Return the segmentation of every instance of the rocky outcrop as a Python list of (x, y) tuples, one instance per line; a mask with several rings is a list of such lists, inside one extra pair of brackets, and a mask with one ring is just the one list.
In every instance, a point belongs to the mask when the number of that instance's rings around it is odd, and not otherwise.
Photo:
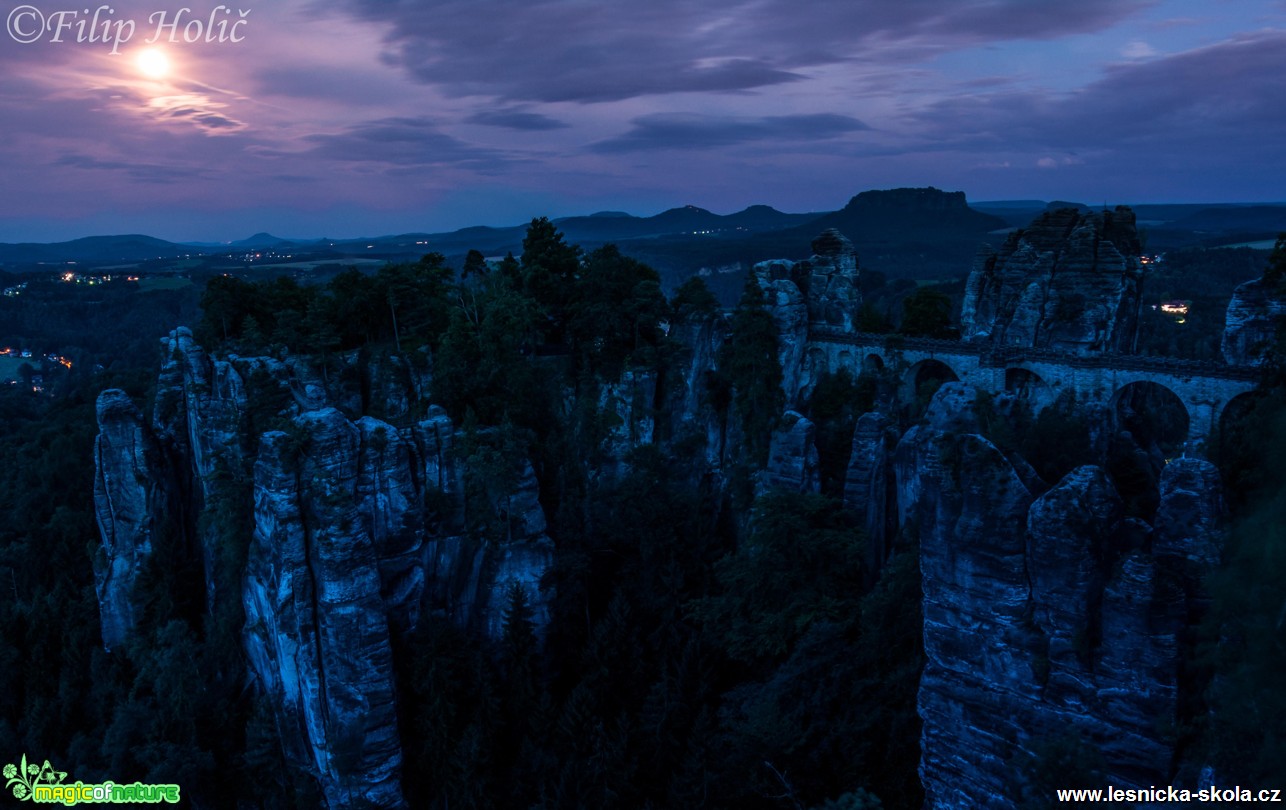
[(479, 607), (479, 625), (489, 638), (497, 640), (503, 636), (505, 615), (513, 597), (514, 589), (523, 589), (536, 632), (542, 635), (548, 626), (551, 612), (551, 594), (540, 587), (541, 578), (553, 563), (553, 543), (546, 534), (547, 520), (539, 500), (539, 490), (534, 471), (529, 462), (525, 462), (517, 483), (496, 506), (506, 531), (504, 537), (495, 539), (478, 551), (488, 569), (484, 589), (473, 595), (473, 600)]
[(1115, 534), (1124, 516), (1124, 506), (1106, 473), (1097, 466), (1086, 466), (1076, 469), (1033, 504), (1027, 516), (1027, 561), (1031, 586), (1032, 621), (1045, 639), (1051, 678), (1056, 686), (1066, 673), (1078, 673), (1089, 645), (1098, 631), (1098, 612), (1109, 564), (1120, 556), (1114, 545)]
[[(224, 606), (225, 600), (237, 599), (238, 584), (219, 570), (220, 532), (203, 529), (202, 522), (193, 518), (209, 505), (220, 501), (231, 478), (246, 469), (244, 446), (248, 400), (242, 373), (233, 362), (211, 359), (186, 327), (179, 327), (161, 342), (165, 356), (153, 410), (153, 426), (166, 459), (165, 476), (171, 476), (181, 490), (180, 498), (190, 515), (183, 532), (193, 537), (201, 555), (207, 605), (211, 613)], [(271, 368), (281, 374), (280, 364), (274, 361)]]
[(836, 229), (827, 229), (812, 242), (813, 256), (808, 260), (796, 262), (777, 260), (758, 263), (751, 270), (764, 292), (779, 333), (779, 358), (783, 371), (783, 388), (789, 404), (794, 404), (811, 377), (805, 371), (805, 356), (809, 332), (812, 327), (836, 328), (848, 332), (855, 331), (861, 302), (860, 275), (857, 253), (851, 242)]
[(1142, 273), (1139, 258), (1142, 251), (1132, 210), (1119, 206), (1113, 211), (1083, 213), (1071, 208), (1045, 213), (1027, 228), (1012, 233), (998, 253), (984, 250), (978, 257), (968, 279), (961, 318), (964, 340), (998, 345), (1048, 349), (1079, 354), (1132, 351), (1138, 322)]
[(864, 578), (868, 585), (873, 584), (890, 552), (896, 528), (893, 519), (894, 477), (892, 465), (892, 449), (897, 441), (893, 423), (881, 413), (869, 412), (859, 417), (855, 426), (849, 462), (846, 472), (843, 495), (844, 506), (853, 512), (858, 525), (866, 532), (867, 544), (863, 560)]
[(369, 416), (356, 421), (360, 439), (355, 494), (363, 534), (368, 537), (374, 549), (379, 571), (380, 590), (389, 622), (399, 630), (408, 631), (418, 622), (425, 583), (425, 574), (422, 559), (425, 536), (425, 501), (427, 492), (417, 473), (414, 442), (386, 423)]
[(655, 407), (657, 392), (657, 378), (652, 372), (625, 370), (616, 382), (602, 385), (599, 396), (599, 411), (609, 419), (608, 435), (601, 448), (605, 461), (606, 472), (616, 476), (626, 469), (625, 460), (633, 449), (653, 442), (656, 436)]
[(155, 519), (161, 507), (163, 479), (156, 474), (161, 464), (158, 448), (138, 409), (123, 391), (111, 389), (99, 395), (96, 412), (99, 430), (94, 449), (95, 478), (94, 487), (95, 512), (102, 542), (93, 562), (104, 644), (109, 651), (126, 640), (136, 625), (139, 594), (134, 586), (153, 550)]
[(773, 318), (778, 334), (778, 359), (783, 372), (782, 387), (788, 406), (797, 401), (801, 387), (802, 368), (806, 351), (809, 327), (809, 311), (808, 302), (795, 279), (796, 264), (783, 261), (771, 261), (756, 264), (752, 270), (766, 298), (767, 307)]
[(1286, 293), (1279, 284), (1260, 278), (1239, 285), (1234, 292), (1227, 309), (1221, 349), (1224, 360), (1232, 365), (1261, 365), (1278, 339), (1279, 328), (1286, 313)]
[(1199, 612), (1205, 605), (1207, 597), (1204, 591), (1204, 582), (1223, 562), (1225, 539), (1223, 524), (1226, 512), (1222, 491), (1222, 481), (1218, 469), (1211, 462), (1195, 458), (1180, 458), (1172, 461), (1164, 467), (1160, 480), (1160, 504), (1156, 513), (1152, 549), (1159, 562), (1181, 582), (1191, 607)]
[[(466, 464), (457, 457), (458, 437), (444, 411), (434, 407), (429, 418), (411, 431), (425, 482), (424, 544), (419, 554), (423, 566), (425, 590), (422, 609), (426, 614), (445, 618), (464, 628), (497, 640), (502, 636), (504, 616), (514, 587), (523, 587), (537, 633), (543, 635), (548, 623), (551, 594), (540, 588), (540, 580), (553, 562), (553, 550), (533, 468), (523, 459), (512, 486), (501, 492), (475, 493), (476, 502), (466, 498)], [(469, 523), (481, 524), (470, 530)]]
[[(453, 621), (470, 631), (499, 639), (514, 589), (523, 588), (538, 635), (544, 635), (551, 595), (539, 586), (554, 557), (534, 471), (523, 458), (510, 488), (477, 496), (488, 502), (469, 503), (466, 468), (458, 453), (459, 433), (442, 408), (430, 406), (422, 419), (412, 417), (427, 381), (424, 372), (397, 356), (348, 354), (325, 366), (305, 357), (210, 357), (182, 327), (168, 336), (151, 426), (121, 391), (105, 392), (99, 403), (100, 434), (96, 446), (96, 505), (103, 543), (96, 566), (105, 644), (110, 650), (127, 638), (137, 622), (139, 574), (159, 539), (203, 555), (207, 608), (216, 616), (230, 606), (246, 614), (242, 637), (252, 679), (274, 709), (285, 753), (315, 775), (331, 808), (404, 806), (400, 788), (401, 750), (394, 690), (392, 639), (426, 621)], [(620, 445), (651, 441), (654, 380), (629, 378), (611, 391), (623, 425), (610, 438)], [(243, 569), (229, 564), (226, 534), (243, 511), (254, 530)], [(484, 532), (468, 520), (471, 508), (495, 516)], [(384, 418), (362, 415), (373, 398)]]
[(787, 411), (774, 431), (771, 439), (767, 464), (760, 481), (760, 492), (779, 491), (801, 493), (819, 491), (818, 453), (815, 445), (816, 431), (814, 423), (797, 412)]
[(928, 808), (1022, 808), (1018, 762), (1039, 760), (1050, 744), (1071, 738), (1097, 754), (1112, 785), (1165, 784), (1174, 758), (1173, 739), (1163, 730), (1179, 722), (1184, 629), (1201, 614), (1201, 578), (1217, 560), (1222, 547), (1220, 485), (1212, 465), (1196, 459), (1179, 459), (1167, 466), (1155, 528), (1129, 517), (1107, 474), (1097, 466), (1079, 467), (1038, 498), (1002, 453), (969, 428), (974, 422), (969, 396), (950, 383), (936, 396), (925, 422), (904, 435), (894, 456), (903, 529), (920, 540), (926, 662), (918, 701), (923, 724), (921, 774)]
[(1180, 659), (1177, 639), (1183, 616), (1183, 596), (1160, 576), (1156, 558), (1133, 544), (1140, 528), (1123, 518), (1123, 505), (1103, 470), (1094, 466), (1074, 470), (1034, 505), (1028, 519), (1032, 614), (1044, 645), (1044, 655), (1038, 650), (1038, 682), (1044, 677), (1039, 702), (1029, 705), (1026, 735), (1018, 743), (1036, 756), (1043, 744), (1071, 734), (1099, 753), (1114, 783), (1145, 785), (1163, 782), (1174, 754), (1172, 742), (1161, 729), (1176, 719)]
[(404, 807), (400, 789), (401, 750), (397, 724), (389, 623), (382, 595), (378, 543), (364, 525), (360, 507), (361, 432), (335, 409), (306, 413), (296, 422), (303, 440), (282, 432), (265, 433), (255, 468), (255, 531), (248, 559), (244, 599), (246, 611), (245, 645), (252, 669), (277, 713), (286, 750), (304, 748), (330, 807)]
[(1093, 698), (1088, 715), (1082, 712), (1085, 700), (1071, 702), (1064, 714), (1065, 728), (1077, 728), (1101, 753), (1107, 774), (1114, 784), (1145, 786), (1166, 782), (1174, 753), (1173, 741), (1165, 731), (1175, 723), (1178, 708), (1179, 636), (1183, 625), (1184, 601), (1182, 591), (1160, 574), (1154, 556), (1136, 550), (1125, 557), (1103, 593), (1101, 636), (1093, 657)]
[(918, 699), (922, 728), (921, 778), (926, 790), (926, 806), (940, 808), (990, 807), (989, 797), (1003, 796), (1012, 778), (1006, 759), (1024, 723), (1011, 709), (1037, 696), (1030, 663), (1037, 639), (1024, 623), (1028, 593), (1023, 522), (1032, 497), (1001, 453), (976, 433), (958, 436), (921, 431), (906, 449), (917, 459), (920, 470), (919, 498), (912, 510), (920, 542), (923, 595), (925, 662)]
[(499, 639), (514, 588), (523, 588), (539, 633), (549, 621), (549, 594), (540, 589), (540, 580), (553, 559), (532, 465), (524, 462), (516, 484), (489, 505), (504, 528), (499, 536), (478, 537), (465, 530), (463, 472), (453, 450), (457, 440), (449, 418), (438, 408), (415, 427), (400, 430), (370, 416), (353, 423), (335, 408), (301, 413), (288, 432), (272, 431), (263, 435), (254, 472), (254, 532), (242, 591), (246, 617), (244, 643), (253, 674), (277, 712), (285, 749), (311, 764), (331, 807), (402, 806), (400, 783), (401, 754), (392, 669), (392, 637), (438, 615)]
[[(158, 390), (154, 421), (158, 435), (189, 454), (196, 482), (209, 494), (208, 487), (220, 462), (235, 466), (240, 464), (242, 420), (247, 404), (245, 387), (241, 374), (232, 362), (212, 360), (194, 339), (190, 330), (181, 326), (162, 342), (166, 358), (161, 373), (162, 387)], [(280, 374), (281, 367), (273, 363), (270, 368)]]
[(807, 296), (810, 323), (839, 328), (847, 332), (855, 331), (861, 302), (860, 277), (857, 254), (853, 244), (836, 229), (828, 229), (812, 242), (813, 257), (800, 265), (799, 271), (802, 276)]
[(724, 461), (728, 426), (725, 417), (712, 403), (709, 385), (710, 376), (717, 367), (717, 357), (726, 337), (727, 323), (721, 315), (678, 320), (670, 331), (679, 348), (673, 370), (662, 388), (666, 393), (657, 435), (661, 439), (680, 442), (694, 440), (704, 448), (704, 468), (719, 469)]

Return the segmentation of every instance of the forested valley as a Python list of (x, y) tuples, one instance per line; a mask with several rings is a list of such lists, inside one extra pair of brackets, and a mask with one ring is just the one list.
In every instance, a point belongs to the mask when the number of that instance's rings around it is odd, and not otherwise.
[[(544, 219), (532, 221), (520, 255), (489, 261), (475, 251), (458, 273), (437, 253), (370, 273), (347, 271), (322, 284), (216, 276), (203, 285), (199, 311), (179, 295), (125, 326), (132, 343), (96, 373), (74, 374), (55, 398), (0, 389), (0, 649), (0, 754), (45, 759), (79, 779), (178, 783), (195, 807), (317, 807), (323, 801), (311, 769), (283, 751), (277, 720), (246, 671), (241, 605), (225, 603), (213, 611), (203, 595), (201, 563), (180, 540), (183, 521), (223, 540), (228, 582), (240, 582), (253, 527), (248, 498), (213, 504), (154, 528), (154, 550), (140, 581), (141, 615), (128, 645), (104, 651), (94, 573), (101, 542), (95, 515), (95, 399), (105, 389), (123, 389), (150, 419), (162, 359), (155, 340), (182, 324), (211, 355), (308, 359), (328, 381), (353, 376), (361, 411), (402, 428), (442, 407), (462, 437), (456, 444), (469, 503), (494, 504), (530, 463), (554, 547), (541, 583), (549, 617), (538, 621), (528, 591), (512, 590), (497, 639), (430, 615), (392, 638), (403, 790), (409, 806), (445, 808), (920, 808), (918, 692), (924, 654), (919, 537), (898, 530), (882, 563), (870, 566), (865, 528), (845, 504), (845, 470), (859, 417), (878, 409), (902, 432), (919, 423), (942, 381), (928, 380), (910, 395), (881, 370), (821, 374), (798, 411), (816, 426), (817, 487), (806, 490), (768, 486), (766, 472), (785, 408), (777, 328), (753, 273), (737, 308), (724, 312), (699, 277), (666, 296), (655, 271), (609, 245), (584, 254)], [(1228, 563), (1210, 584), (1212, 600), (1191, 644), (1190, 678), (1202, 685), (1176, 734), (1183, 758), (1215, 765), (1224, 780), (1272, 787), (1286, 752), (1286, 694), (1276, 685), (1286, 663), (1281, 621), (1286, 600), (1286, 481), (1277, 459), (1286, 449), (1286, 353), (1279, 348), (1264, 370), (1260, 393), (1211, 445), (1231, 505)], [(997, 409), (978, 406), (989, 441), (1024, 458), (1050, 484), (1084, 463), (1090, 424), (1067, 400), (1039, 412)], [(868, 309), (865, 329), (939, 338), (954, 337), (950, 299), (931, 288), (898, 297), (898, 313)], [(653, 435), (620, 451), (620, 420), (601, 393), (624, 378), (652, 380)], [(699, 387), (699, 406), (717, 421), (698, 430), (675, 392), (693, 351), (679, 337), (705, 330), (724, 335)], [(429, 385), (394, 417), (378, 391), (355, 380), (364, 364), (391, 355)], [(1016, 782), (1063, 785), (1051, 772), (1100, 776), (1092, 753), (1051, 742), (1034, 761), (1012, 763)], [(268, 384), (248, 379), (250, 432), (280, 431), (304, 443)], [(481, 507), (468, 514), (467, 534), (479, 543), (501, 542), (508, 528), (504, 515)], [(228, 492), (250, 492), (252, 447), (243, 469), (227, 469)], [(1133, 501), (1124, 476), (1116, 484), (1140, 516), (1148, 511), (1145, 481)], [(1286, 255), (1280, 245), (1268, 275), (1280, 286)]]

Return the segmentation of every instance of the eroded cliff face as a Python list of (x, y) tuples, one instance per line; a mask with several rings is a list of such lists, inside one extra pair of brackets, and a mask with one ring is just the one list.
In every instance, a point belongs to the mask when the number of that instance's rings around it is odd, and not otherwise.
[(1132, 351), (1138, 317), (1142, 274), (1139, 258), (1142, 251), (1132, 210), (1119, 206), (1113, 211), (1081, 213), (1074, 209), (1064, 209), (1044, 214), (1027, 228), (1012, 233), (998, 253), (985, 249), (978, 257), (968, 279), (961, 317), (963, 338), (970, 341), (987, 341), (997, 345), (1048, 349), (1079, 354)]
[[(106, 392), (99, 404), (96, 499), (104, 544), (97, 573), (107, 647), (127, 639), (135, 621), (134, 585), (165, 522), (205, 565), (207, 605), (213, 613), (231, 600), (246, 614), (242, 635), (251, 680), (273, 709), (287, 755), (315, 774), (330, 807), (403, 806), (393, 641), (425, 622), (450, 621), (481, 637), (499, 638), (514, 589), (526, 595), (539, 636), (550, 621), (551, 594), (539, 586), (555, 555), (535, 469), (526, 458), (494, 475), (470, 449), (486, 443), (486, 430), (464, 433), (441, 408), (425, 405), (432, 388), (426, 361), (345, 354), (325, 368), (303, 357), (211, 357), (181, 328), (170, 335), (150, 426), (122, 392)], [(1022, 459), (985, 439), (975, 388), (948, 382), (909, 429), (891, 400), (857, 419), (839, 495), (867, 534), (864, 563), (870, 585), (890, 553), (920, 553), (926, 660), (917, 706), (923, 722), (921, 774), (931, 808), (1021, 808), (1016, 775), (1048, 743), (1071, 735), (1099, 752), (1115, 785), (1165, 783), (1176, 753), (1164, 730), (1180, 721), (1185, 634), (1207, 603), (1200, 583), (1222, 556), (1220, 481), (1212, 465), (1192, 458), (1172, 461), (1160, 477), (1160, 506), (1151, 525), (1128, 516), (1110, 478), (1099, 466), (1080, 467), (1050, 486)], [(579, 394), (594, 407), (594, 456), (586, 461), (586, 478), (621, 476), (634, 449), (650, 443), (703, 447), (677, 475), (700, 476), (714, 491), (745, 439), (712, 402), (708, 382), (727, 332), (725, 319), (718, 316), (675, 323), (674, 361), (659, 372), (636, 372), (567, 394), (569, 416)], [(780, 354), (795, 410), (786, 413), (774, 433), (758, 489), (811, 493), (821, 489), (816, 426), (807, 417), (807, 337), (814, 328), (851, 329), (858, 304), (856, 257), (838, 234), (823, 234), (808, 262), (760, 264), (756, 270), (782, 334)], [(1027, 245), (1045, 276), (1013, 278), (1062, 295), (1067, 255), (1127, 258), (1105, 236), (1133, 229), (1106, 219), (1068, 224), (1049, 256)], [(245, 514), (249, 546), (241, 565), (229, 565), (219, 516)], [(1042, 326), (1023, 310), (994, 324), (1036, 323), (1031, 334), (1062, 334), (1067, 346), (1099, 346)], [(972, 292), (979, 301), (1003, 288), (1006, 283)]]
[(1261, 365), (1277, 342), (1280, 323), (1286, 312), (1286, 295), (1276, 283), (1261, 278), (1239, 285), (1235, 290), (1226, 313), (1226, 324), (1221, 347), (1224, 360), (1233, 365)]
[[(412, 406), (427, 387), (426, 372), (398, 357), (347, 355), (325, 369), (305, 357), (210, 357), (185, 329), (177, 329), (163, 343), (165, 355), (150, 426), (123, 392), (109, 390), (100, 398), (96, 466), (96, 504), (103, 544), (96, 570), (106, 647), (123, 643), (136, 624), (137, 578), (151, 554), (158, 525), (166, 525), (170, 542), (188, 544), (203, 558), (207, 608), (215, 615), (234, 601), (246, 618), (242, 635), (252, 680), (274, 710), (287, 755), (314, 773), (330, 808), (403, 806), (400, 784), (401, 744), (397, 722), (392, 639), (426, 621), (452, 621), (472, 632), (499, 639), (513, 588), (524, 588), (538, 634), (548, 625), (550, 594), (539, 586), (553, 554), (532, 465), (524, 459), (510, 488), (469, 498), (459, 432), (442, 409), (430, 406), (425, 417), (412, 418)], [(231, 561), (226, 534), (240, 511), (253, 531), (244, 562)], [(641, 414), (628, 413), (617, 443), (649, 440), (650, 426)], [(628, 402), (646, 399), (647, 382), (630, 379), (613, 396), (629, 394)], [(469, 519), (470, 509), (495, 516), (484, 532)], [(365, 414), (364, 394), (388, 420)]]
[(96, 409), (99, 432), (94, 448), (96, 517), (102, 540), (94, 565), (104, 645), (109, 651), (124, 642), (137, 624), (137, 595), (135, 584), (152, 554), (156, 517), (161, 508), (164, 482), (154, 477), (153, 472), (159, 465), (159, 450), (138, 409), (123, 391), (109, 389), (100, 395)]
[(360, 507), (361, 431), (334, 408), (305, 413), (296, 422), (304, 437), (301, 443), (286, 432), (272, 431), (263, 435), (254, 474), (254, 534), (248, 557), (244, 590), (246, 617), (244, 644), (252, 671), (277, 714), (283, 742), (293, 761), (312, 762), (330, 807), (376, 806), (403, 807), (400, 786), (401, 751), (397, 724), (389, 620), (382, 597), (379, 543), (363, 523)]
[(813, 256), (808, 260), (797, 262), (774, 260), (756, 264), (751, 270), (764, 292), (779, 333), (779, 359), (783, 372), (782, 388), (786, 395), (788, 405), (796, 404), (808, 383), (805, 372), (805, 358), (810, 327), (826, 327), (854, 332), (861, 304), (860, 272), (857, 254), (853, 244), (837, 230), (828, 229), (812, 242)]
[(842, 498), (845, 507), (853, 511), (858, 523), (866, 532), (867, 544), (863, 565), (867, 584), (873, 584), (891, 550), (896, 532), (895, 510), (896, 506), (892, 450), (896, 446), (897, 434), (894, 423), (882, 413), (874, 411), (862, 415), (856, 422)]
[(760, 480), (760, 491), (777, 490), (798, 493), (815, 492), (819, 490), (819, 463), (816, 445), (816, 430), (813, 422), (795, 411), (786, 411), (771, 439), (767, 464)]
[(616, 382), (601, 385), (599, 396), (599, 410), (605, 414), (610, 423), (607, 436), (601, 449), (605, 461), (598, 472), (616, 476), (625, 471), (625, 460), (632, 449), (652, 443), (657, 439), (656, 410), (658, 381), (654, 372), (625, 370)]
[(923, 721), (921, 775), (929, 808), (1021, 808), (1020, 768), (1059, 741), (1072, 739), (1101, 756), (1107, 776), (1117, 786), (1163, 784), (1171, 773), (1175, 749), (1168, 731), (1178, 721), (1183, 629), (1201, 610), (1201, 578), (1218, 564), (1222, 549), (1220, 484), (1212, 464), (1198, 459), (1181, 459), (1167, 466), (1161, 482), (1162, 504), (1154, 527), (1128, 517), (1108, 475), (1097, 466), (1079, 467), (1037, 498), (1002, 452), (971, 428), (970, 400), (952, 384), (940, 390), (923, 425), (911, 429), (898, 444), (895, 466), (903, 528), (919, 538), (923, 584), (925, 664), (918, 709)]
[(720, 470), (737, 445), (735, 420), (728, 419), (726, 410), (721, 412), (711, 401), (710, 378), (717, 368), (720, 350), (728, 335), (728, 322), (722, 315), (677, 321), (672, 327), (671, 336), (677, 344), (676, 358), (665, 380), (649, 380), (656, 407), (652, 409), (630, 407), (628, 416), (648, 420), (631, 428), (623, 413), (621, 431), (640, 437), (650, 430), (655, 441), (675, 444), (695, 444), (701, 448), (701, 469), (710, 473)]

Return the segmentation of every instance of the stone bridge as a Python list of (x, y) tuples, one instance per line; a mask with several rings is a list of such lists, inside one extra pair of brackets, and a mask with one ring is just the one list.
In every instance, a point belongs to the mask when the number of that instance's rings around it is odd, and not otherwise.
[(912, 395), (921, 381), (931, 377), (952, 377), (989, 393), (1024, 392), (1033, 397), (1037, 408), (1047, 404), (1066, 391), (1074, 391), (1078, 400), (1114, 406), (1123, 391), (1134, 384), (1151, 383), (1170, 391), (1184, 405), (1188, 418), (1187, 443), (1196, 448), (1212, 434), (1229, 402), (1254, 390), (1259, 376), (1256, 368), (1170, 358), (1123, 355), (1082, 356), (1044, 350), (878, 334), (850, 333), (823, 327), (812, 328), (805, 358), (803, 384), (811, 384), (820, 373), (847, 368), (856, 376), (864, 370), (888, 370), (900, 376), (905, 391)]

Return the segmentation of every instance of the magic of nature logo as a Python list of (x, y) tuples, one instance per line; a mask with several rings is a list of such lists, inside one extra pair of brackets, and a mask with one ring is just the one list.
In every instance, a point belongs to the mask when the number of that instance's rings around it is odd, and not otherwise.
[(11, 789), (15, 798), (36, 803), (67, 805), (105, 803), (109, 804), (140, 803), (156, 804), (163, 803), (178, 804), (180, 797), (180, 787), (173, 784), (118, 784), (110, 781), (101, 784), (65, 783), (68, 773), (56, 770), (47, 759), (42, 765), (30, 762), (24, 753), (19, 764), (5, 764), (2, 773), (6, 781), (5, 789)]

